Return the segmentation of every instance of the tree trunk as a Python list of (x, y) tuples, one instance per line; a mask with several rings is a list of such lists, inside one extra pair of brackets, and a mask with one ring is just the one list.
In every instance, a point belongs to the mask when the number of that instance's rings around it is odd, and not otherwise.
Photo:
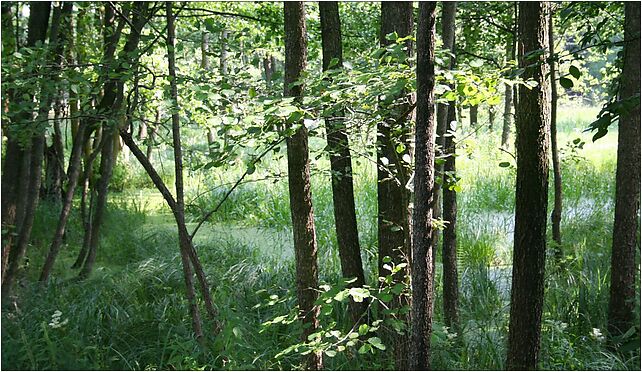
[(477, 126), (478, 122), (478, 106), (476, 105), (472, 106), (471, 105), (469, 109), (470, 111), (470, 128), (474, 128)]
[[(354, 197), (352, 167), (348, 136), (343, 118), (345, 110), (340, 110), (333, 115), (325, 118), (328, 146), (328, 150), (330, 154), (333, 201), (336, 233), (343, 278), (357, 278), (348, 287), (362, 287), (365, 283), (365, 279), (360, 250)], [(341, 27), (338, 2), (319, 2), (323, 56), (323, 69), (328, 70), (333, 59), (339, 60), (337, 64), (331, 68), (342, 68), (342, 50)], [(366, 301), (358, 302), (351, 301), (350, 305), (353, 322), (358, 322), (367, 307)]]
[[(79, 276), (82, 280), (91, 274), (96, 257), (100, 231), (107, 200), (108, 188), (115, 161), (113, 140), (118, 139), (118, 128), (125, 123), (125, 118), (121, 110), (123, 106), (124, 92), (124, 81), (120, 79), (106, 81), (104, 93), (96, 112), (118, 118), (104, 127), (102, 135), (104, 139), (101, 150), (101, 161), (99, 171), (100, 175), (97, 186), (97, 196), (93, 211), (89, 249)], [(148, 3), (138, 2), (134, 6), (132, 22), (134, 29), (130, 34), (117, 61), (109, 64), (118, 75), (123, 75), (125, 63), (116, 63), (121, 61), (131, 65), (137, 63), (137, 58), (134, 53), (139, 43), (142, 30), (148, 19)], [(106, 62), (110, 61), (118, 39), (113, 35), (106, 33), (105, 55)], [(120, 22), (115, 34), (121, 33), (117, 30), (121, 29), (124, 22)], [(110, 5), (105, 9), (111, 9)]]
[[(410, 159), (410, 141), (411, 131), (409, 102), (395, 107), (388, 107), (390, 114), (377, 124), (377, 163), (378, 241), (378, 255), (379, 277), (385, 277), (391, 272), (384, 268), (384, 257), (390, 257), (395, 265), (405, 263), (409, 265), (397, 273), (394, 278), (396, 282), (407, 282), (411, 257), (411, 232), (409, 203), (410, 199), (410, 192), (406, 187), (411, 173), (410, 166), (403, 158)], [(413, 34), (413, 7), (411, 2), (381, 2), (381, 24), (380, 45), (386, 46), (394, 42), (386, 39), (386, 35), (395, 32), (400, 38)], [(399, 335), (395, 333), (391, 335), (394, 350), (396, 369), (405, 370), (408, 366), (409, 339), (407, 335)], [(391, 306), (398, 309), (409, 305), (407, 297), (400, 295), (393, 299)], [(400, 313), (398, 319), (409, 325), (408, 315)], [(407, 54), (411, 53), (412, 43), (406, 40)], [(399, 144), (405, 147), (400, 153), (396, 151)], [(400, 97), (406, 96), (408, 92), (401, 92)]]
[(495, 115), (496, 114), (494, 105), (489, 105), (488, 109), (489, 125), (489, 132), (491, 132), (492, 133), (494, 129)]
[(208, 56), (209, 48), (209, 35), (206, 30), (202, 32), (201, 41), (201, 68), (205, 70), (209, 70), (210, 68), (210, 64)]
[[(456, 239), (456, 219), (457, 213), (456, 192), (450, 188), (449, 175), (454, 175), (455, 169), (455, 147), (454, 136), (455, 128), (451, 128), (451, 123), (456, 120), (455, 115), (455, 101), (444, 107), (441, 119), (441, 131), (444, 160), (441, 172), (443, 201), (442, 217), (447, 224), (443, 232), (442, 258), (443, 268), (443, 295), (444, 319), (447, 326), (457, 328), (458, 322), (458, 285)], [(454, 55), (455, 51), (454, 45), (456, 26), (455, 19), (457, 2), (443, 2), (442, 33), (444, 41), (444, 47), (450, 50)], [(454, 68), (454, 59), (451, 57), (448, 68)]]
[[(287, 138), (288, 178), (291, 215), (292, 219), (296, 265), (297, 293), (300, 315), (304, 324), (303, 339), (306, 343), (309, 335), (317, 331), (319, 324), (318, 319), (319, 307), (314, 304), (318, 296), (318, 281), (317, 248), (310, 180), (310, 168), (308, 147), (307, 130), (302, 120), (295, 124), (300, 126), (293, 135)], [(284, 96), (293, 97), (300, 102), (303, 96), (303, 85), (290, 86), (293, 82), (298, 81), (305, 69), (307, 53), (305, 11), (303, 2), (285, 2), (284, 7), (285, 41), (285, 67)], [(311, 352), (305, 359), (306, 369), (322, 370), (322, 356), (320, 352)]]
[[(25, 254), (29, 242), (39, 196), (44, 148), (44, 133), (38, 132), (32, 135), (28, 148), (24, 149), (21, 156), (23, 160), (20, 185), (12, 196), (16, 197), (15, 202), (9, 201), (7, 205), (8, 208), (15, 203), (16, 223), (20, 226), (15, 246), (12, 238), (4, 248), (3, 257), (7, 257), (7, 263), (3, 269), (2, 296), (3, 300), (9, 296), (22, 260)], [(49, 23), (49, 18), (51, 7), (51, 2), (32, 2), (30, 6), (27, 46), (32, 48), (39, 41), (44, 44)], [(47, 113), (45, 109), (48, 96), (44, 93), (40, 99), (40, 104), (36, 120), (42, 120)], [(32, 118), (30, 114), (21, 115), (19, 125), (23, 126)]]
[(62, 102), (57, 98), (54, 110), (55, 114), (53, 122), (53, 126), (54, 132), (52, 136), (52, 144), (45, 149), (45, 176), (41, 196), (57, 203), (60, 203), (62, 199), (62, 186), (64, 174), (64, 156), (62, 139), (62, 135), (60, 127), (60, 119), (62, 107)]
[[(552, 236), (555, 243), (555, 255), (558, 261), (562, 260), (563, 252), (562, 248), (561, 231), (562, 201), (562, 179), (557, 141), (557, 130), (556, 126), (557, 120), (557, 104), (558, 100), (556, 76), (556, 63), (552, 58), (549, 63), (550, 67), (551, 106), (550, 123), (551, 154), (554, 179), (554, 204), (551, 216), (552, 230)], [(553, 56), (555, 52), (554, 39), (554, 9), (549, 5), (549, 22), (548, 27), (549, 49), (550, 55)]]
[[(457, 218), (457, 194), (453, 187), (452, 183), (456, 182), (456, 153), (455, 130), (453, 127), (449, 134), (446, 135), (445, 142), (445, 146), (446, 158), (444, 168), (445, 173), (451, 175), (445, 177), (443, 196), (443, 218), (447, 223), (444, 229), (443, 236), (442, 256), (443, 270), (443, 294), (444, 318), (446, 326), (453, 328), (459, 333), (458, 300), (459, 296), (458, 287), (457, 244), (456, 226)], [(454, 105), (450, 105), (448, 112), (449, 124), (456, 121)]]
[(640, 89), (640, 46), (639, 42), (640, 22), (640, 2), (626, 2), (625, 7), (625, 23), (624, 40), (628, 40), (624, 47), (624, 62), (620, 84), (620, 100), (630, 99), (637, 95), (636, 105), (620, 115), (618, 136), (615, 207), (611, 264), (611, 277), (608, 322), (609, 333), (615, 337), (622, 334), (635, 325), (636, 315), (636, 276), (640, 267), (636, 264), (636, 254), (640, 246), (637, 237), (639, 223), (638, 216), (640, 205), (640, 103), (639, 99)]
[(49, 248), (49, 252), (40, 275), (39, 281), (46, 282), (50, 275), (58, 253), (62, 244), (67, 222), (70, 214), (75, 190), (79, 176), (81, 167), (82, 151), (84, 144), (89, 138), (90, 133), (88, 133), (85, 121), (78, 128), (73, 145), (69, 163), (67, 185), (62, 208), (52, 242)]
[(170, 79), (170, 92), (173, 106), (172, 115), (172, 129), (173, 147), (175, 171), (175, 188), (176, 194), (175, 207), (173, 211), (178, 226), (180, 250), (187, 296), (189, 303), (194, 332), (198, 340), (202, 342), (203, 338), (202, 328), (198, 306), (196, 302), (193, 278), (191, 270), (189, 252), (193, 249), (190, 238), (185, 226), (183, 172), (178, 97), (176, 77), (175, 54), (174, 50), (175, 44), (175, 40), (174, 17), (172, 13), (172, 2), (166, 2), (167, 34), (167, 44), (168, 66)]
[(539, 56), (537, 61), (525, 60), (523, 55), (536, 50), (544, 50), (548, 49), (547, 26), (547, 2), (520, 2), (519, 7), (519, 45), (520, 67), (527, 67), (524, 73), (524, 79), (533, 79), (538, 85), (531, 89), (520, 85), (516, 119), (517, 136), (516, 140), (517, 160), (517, 167), (514, 244), (509, 332), (507, 360), (507, 369), (532, 370), (537, 368), (544, 289), (548, 187), (548, 140), (550, 120), (549, 95), (547, 82), (548, 66), (544, 55)]
[(430, 370), (430, 343), (431, 339), (434, 295), (432, 233), (432, 220), (435, 150), (434, 146), (435, 134), (434, 90), (435, 78), (434, 72), (435, 54), (435, 19), (436, 2), (419, 2), (419, 9), (417, 39), (417, 104), (415, 146), (415, 177), (414, 184), (415, 204), (413, 216), (412, 263), (412, 308), (411, 317), (412, 321), (409, 366), (411, 370)]

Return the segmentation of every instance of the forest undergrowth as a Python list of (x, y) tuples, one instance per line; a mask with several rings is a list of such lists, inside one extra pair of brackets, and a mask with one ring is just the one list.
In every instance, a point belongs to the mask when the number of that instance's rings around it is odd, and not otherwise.
[[(2, 368), (7, 369), (54, 370), (110, 370), (299, 369), (300, 358), (295, 354), (276, 355), (299, 341), (300, 323), (269, 325), (264, 323), (288, 314), (296, 304), (294, 268), (286, 180), (271, 180), (241, 184), (194, 240), (212, 286), (213, 299), (220, 313), (223, 328), (216, 337), (210, 336), (202, 349), (192, 335), (182, 281), (177, 236), (168, 210), (153, 191), (137, 189), (141, 185), (125, 180), (122, 193), (112, 194), (95, 271), (89, 280), (77, 283), (70, 268), (83, 241), (80, 217), (73, 213), (67, 232), (66, 241), (51, 282), (44, 288), (36, 282), (59, 211), (47, 202), (40, 205), (15, 303), (2, 312)], [(581, 109), (565, 109), (559, 123), (564, 193), (562, 265), (558, 266), (550, 254), (547, 265), (540, 368), (555, 370), (640, 370), (639, 340), (628, 340), (616, 352), (608, 347), (605, 337), (613, 213), (616, 131), (593, 143), (583, 129), (592, 117)], [(458, 254), (461, 298), (459, 331), (444, 327), (441, 297), (440, 253), (437, 257), (435, 318), (432, 345), (432, 368), (447, 370), (503, 370), (508, 329), (515, 170), (512, 156), (499, 150), (498, 133), (463, 140), (458, 151), (460, 217), (458, 227)], [(327, 159), (322, 158), (313, 172), (312, 183), (319, 252), (320, 282), (333, 286), (341, 280), (334, 225)], [(368, 282), (375, 286), (377, 261), (376, 176), (373, 165), (363, 158), (355, 167), (356, 206), (362, 251)], [(325, 353), (326, 370), (394, 369), (392, 347), (362, 353), (350, 348), (339, 354)], [(188, 204), (192, 230), (199, 218), (222, 198), (228, 188), (221, 187)], [(234, 170), (222, 176), (189, 178), (188, 201), (215, 183), (234, 182), (242, 170)], [(350, 330), (346, 304), (335, 303), (332, 317), (338, 330)]]

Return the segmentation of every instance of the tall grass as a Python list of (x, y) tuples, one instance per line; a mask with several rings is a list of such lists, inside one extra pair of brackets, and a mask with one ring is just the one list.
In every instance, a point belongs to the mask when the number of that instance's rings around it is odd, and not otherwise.
[[(69, 269), (83, 240), (79, 216), (73, 213), (64, 246), (51, 283), (44, 287), (35, 284), (58, 213), (54, 205), (40, 205), (23, 276), (19, 282), (16, 301), (2, 306), (2, 364), (8, 369), (298, 369), (300, 361), (296, 354), (277, 359), (273, 356), (299, 340), (300, 324), (278, 325), (260, 333), (262, 323), (291, 311), (296, 306), (294, 264), (286, 180), (255, 181), (284, 171), (284, 163), (275, 161), (237, 188), (194, 240), (212, 286), (212, 294), (223, 324), (220, 335), (208, 338), (207, 347), (202, 350), (192, 337), (183, 285), (175, 226), (162, 200), (154, 191), (129, 189), (112, 196), (102, 234), (96, 268), (92, 278), (81, 283), (73, 280), (75, 273)], [(577, 131), (591, 119), (581, 110), (563, 111), (560, 124), (562, 144), (579, 136), (587, 142), (578, 159), (563, 159), (564, 201), (562, 228), (565, 265), (560, 270), (550, 258), (547, 269), (540, 367), (544, 369), (640, 369), (640, 345), (618, 353), (610, 350), (598, 332), (606, 333), (616, 140), (613, 132), (593, 145), (588, 134)], [(436, 298), (432, 356), (435, 369), (503, 369), (509, 313), (515, 169), (498, 167), (499, 162), (513, 160), (498, 148), (498, 134), (479, 133), (462, 142), (458, 165), (462, 191), (459, 195), (458, 254), (460, 269), (460, 329), (444, 328), (440, 294)], [(340, 277), (327, 158), (323, 156), (313, 165), (313, 198), (319, 246), (320, 281), (331, 285), (339, 282)], [(355, 193), (361, 245), (369, 283), (375, 284), (377, 237), (376, 173), (371, 161), (355, 159)], [(208, 172), (194, 173), (188, 181), (188, 207), (193, 222), (215, 206), (244, 169), (233, 168), (221, 173)], [(375, 354), (362, 355), (349, 350), (325, 361), (328, 369), (390, 369), (395, 365), (390, 348)], [(346, 307), (338, 305), (334, 312), (339, 327), (347, 326)], [(438, 253), (436, 292), (441, 292), (441, 259)], [(56, 311), (62, 312), (59, 322), (68, 323), (59, 326), (51, 319)], [(131, 181), (138, 186), (148, 186), (142, 181)]]

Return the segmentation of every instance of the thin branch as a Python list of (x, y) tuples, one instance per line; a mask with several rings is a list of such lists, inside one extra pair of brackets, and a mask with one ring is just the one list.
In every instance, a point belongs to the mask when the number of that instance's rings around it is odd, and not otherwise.
[[(233, 191), (238, 187), (243, 180), (249, 173), (251, 167), (248, 167), (241, 177), (237, 180), (235, 184), (230, 188), (224, 196), (219, 202), (214, 209), (207, 213), (203, 219), (199, 222), (190, 236), (190, 240), (192, 240), (204, 222), (215, 213), (217, 212), (222, 205), (228, 198)], [(273, 149), (285, 139), (285, 136), (272, 144), (252, 161), (250, 165), (255, 165), (260, 159)]]

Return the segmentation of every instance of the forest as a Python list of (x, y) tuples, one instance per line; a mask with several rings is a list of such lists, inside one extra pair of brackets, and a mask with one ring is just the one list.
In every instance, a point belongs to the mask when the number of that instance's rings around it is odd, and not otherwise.
[(139, 2), (1, 1), (2, 188), (1, 369), (12, 370), (640, 370), (640, 2), (443, 1), (439, 2)]

